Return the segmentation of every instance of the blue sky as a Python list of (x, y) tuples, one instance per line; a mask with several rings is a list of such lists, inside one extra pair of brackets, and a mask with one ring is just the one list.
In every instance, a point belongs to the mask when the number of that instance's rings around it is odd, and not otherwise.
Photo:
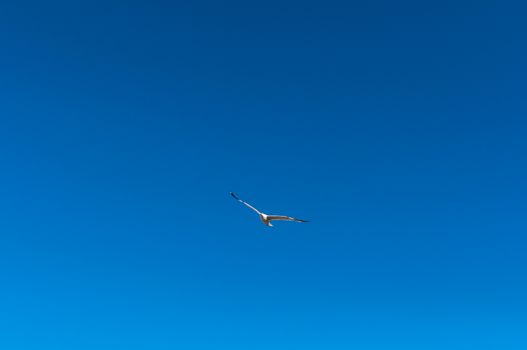
[[(0, 207), (2, 214), (0, 240), (0, 348), (5, 349), (157, 349), (525, 349), (527, 345), (527, 255), (526, 78), (525, 5), (508, 1), (234, 2), (131, 2), (119, 1), (38, 2), (26, 1), (0, 4), (0, 100)], [(278, 223), (272, 228), (264, 227), (251, 212), (229, 197), (229, 190), (265, 211), (309, 219), (310, 224)]]

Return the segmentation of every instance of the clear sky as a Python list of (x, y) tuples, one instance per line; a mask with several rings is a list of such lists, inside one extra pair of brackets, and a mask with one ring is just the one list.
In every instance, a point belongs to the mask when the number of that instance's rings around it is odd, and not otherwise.
[[(519, 2), (497, 1), (280, 1), (244, 2), (92, 1), (16, 1), (0, 3), (0, 279), (0, 349), (15, 350), (314, 349), (479, 349), (527, 349), (527, 184), (526, 7)], [(264, 211), (309, 219), (311, 223), (277, 223), (272, 229), (262, 225), (254, 214), (230, 197), (229, 190)]]

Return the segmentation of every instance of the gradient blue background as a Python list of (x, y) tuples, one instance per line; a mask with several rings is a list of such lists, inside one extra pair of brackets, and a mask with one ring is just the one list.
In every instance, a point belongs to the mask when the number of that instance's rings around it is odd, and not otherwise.
[[(527, 349), (527, 191), (526, 6), (508, 1), (216, 2), (121, 1), (21, 2), (0, 4), (0, 210), (0, 349), (37, 349), (232, 349)], [(227, 195), (231, 191), (263, 210), (312, 220), (309, 224), (278, 223), (272, 228), (264, 227), (252, 213)]]

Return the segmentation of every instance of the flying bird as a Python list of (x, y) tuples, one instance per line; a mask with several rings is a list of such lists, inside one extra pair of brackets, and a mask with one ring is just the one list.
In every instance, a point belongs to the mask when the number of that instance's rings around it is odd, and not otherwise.
[(267, 226), (273, 226), (270, 221), (277, 220), (287, 221), (302, 222), (307, 222), (309, 221), (299, 219), (292, 217), (280, 215), (268, 215), (260, 211), (239, 198), (232, 192), (230, 192), (230, 195), (235, 199), (258, 214), (261, 221)]

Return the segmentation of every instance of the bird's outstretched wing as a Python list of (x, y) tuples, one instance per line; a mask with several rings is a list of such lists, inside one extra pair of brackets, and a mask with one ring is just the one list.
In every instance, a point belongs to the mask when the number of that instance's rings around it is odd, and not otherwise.
[(292, 217), (287, 216), (275, 215), (268, 215), (267, 218), (269, 221), (274, 220), (294, 221), (297, 222), (308, 222), (307, 220), (303, 220)]
[(230, 195), (235, 199), (252, 210), (259, 214), (261, 214), (261, 212), (238, 197), (232, 192), (230, 192)]

